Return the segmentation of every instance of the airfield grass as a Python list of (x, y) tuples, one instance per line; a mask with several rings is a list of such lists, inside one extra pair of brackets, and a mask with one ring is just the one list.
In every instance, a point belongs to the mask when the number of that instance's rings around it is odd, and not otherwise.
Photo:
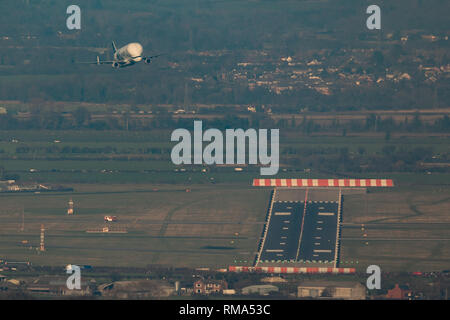
[(370, 241), (372, 240), (351, 241), (343, 240), (341, 244), (341, 267), (352, 267), (357, 269), (357, 271), (364, 272), (369, 265), (379, 265), (382, 271), (391, 272), (440, 271), (449, 269), (450, 263), (450, 253), (448, 241), (425, 241), (421, 240), (413, 241)]
[[(234, 264), (251, 266), (260, 239), (268, 204), (270, 190), (253, 188), (245, 184), (191, 185), (189, 193), (180, 185), (115, 184), (111, 185), (80, 184), (75, 186), (75, 193), (12, 194), (1, 195), (0, 220), (0, 246), (1, 258), (14, 261), (29, 261), (38, 265), (62, 266), (71, 263), (119, 267), (145, 267), (149, 265), (160, 265), (182, 267), (204, 267), (219, 268)], [(376, 264), (386, 271), (432, 271), (448, 269), (450, 265), (450, 226), (448, 186), (414, 186), (379, 190), (372, 188), (368, 194), (344, 196), (340, 267), (355, 267), (363, 273), (368, 265)], [(38, 252), (40, 228), (41, 223), (46, 227), (46, 252)], [(126, 229), (128, 233), (87, 233), (86, 230), (100, 230), (104, 225), (116, 230)], [(67, 202), (71, 197), (75, 202), (75, 216), (66, 216)], [(102, 217), (108, 214), (119, 216), (116, 224), (106, 224)], [(22, 210), (25, 223), (21, 232)]]
[(344, 213), (343, 218), (343, 223), (375, 223), (388, 222), (392, 223), (396, 222), (409, 223), (450, 223), (450, 186), (446, 185), (410, 185), (384, 189), (370, 189), (370, 193), (363, 195), (346, 195), (344, 199), (343, 206)]
[(367, 266), (374, 264), (380, 266), (382, 270), (403, 272), (447, 270), (450, 266), (450, 186), (419, 186), (401, 187), (369, 193), (365, 195), (350, 195), (344, 197), (341, 251), (340, 259), (342, 267), (355, 267), (363, 273)]
[[(107, 187), (99, 194), (94, 185), (88, 185), (85, 190), (81, 189), (71, 194), (25, 194), (1, 195), (0, 224), (0, 251), (3, 259), (19, 261), (29, 261), (41, 265), (64, 265), (70, 263), (88, 264), (97, 266), (142, 267), (152, 264), (158, 264), (185, 267), (225, 267), (236, 260), (253, 261), (269, 199), (269, 190), (258, 190), (235, 185), (212, 188), (205, 186), (193, 186), (190, 193), (175, 186), (138, 186), (131, 192), (127, 185)], [(119, 222), (108, 225), (115, 230), (127, 229), (128, 233), (124, 234), (87, 233), (86, 230), (98, 230), (107, 225), (103, 220), (105, 214), (118, 215)], [(40, 224), (44, 224), (46, 231), (46, 252), (38, 252)], [(69, 216), (65, 214), (69, 197), (75, 201), (75, 216)], [(20, 231), (22, 222), (22, 210), (24, 214), (24, 231)], [(29, 243), (23, 244), (23, 239)]]

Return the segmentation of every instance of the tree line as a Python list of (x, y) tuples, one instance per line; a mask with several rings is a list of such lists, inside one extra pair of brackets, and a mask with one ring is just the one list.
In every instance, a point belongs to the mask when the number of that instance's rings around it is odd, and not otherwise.
[[(341, 131), (343, 136), (351, 132), (385, 132), (388, 139), (391, 132), (440, 132), (445, 133), (450, 132), (450, 119), (448, 115), (442, 115), (432, 122), (424, 122), (418, 113), (410, 121), (407, 116), (403, 121), (396, 121), (391, 117), (383, 117), (373, 114), (368, 115), (365, 120), (340, 121), (336, 119), (329, 124), (325, 124), (318, 120), (310, 119), (306, 114), (300, 121), (292, 116), (276, 120), (269, 114), (262, 112), (251, 113), (237, 112), (232, 108), (224, 108), (222, 113), (211, 114), (207, 112), (208, 118), (203, 120), (205, 126), (221, 129), (232, 128), (262, 128), (267, 127), (296, 130), (308, 134), (316, 132), (332, 132)], [(144, 117), (126, 112), (122, 114), (102, 114), (100, 118), (93, 118), (92, 113), (86, 107), (79, 107), (72, 112), (59, 112), (50, 108), (35, 107), (31, 107), (31, 113), (27, 117), (11, 114), (0, 114), (0, 129), (5, 130), (117, 130), (140, 131), (159, 129), (172, 129), (184, 127), (188, 128), (192, 127), (193, 119), (181, 116), (176, 116), (162, 108), (150, 117)]]

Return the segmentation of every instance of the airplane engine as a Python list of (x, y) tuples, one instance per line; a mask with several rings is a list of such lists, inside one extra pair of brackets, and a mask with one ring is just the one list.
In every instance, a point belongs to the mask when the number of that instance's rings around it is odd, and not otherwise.
[(120, 66), (118, 62), (113, 62), (112, 67), (116, 69), (118, 69)]
[(146, 64), (150, 64), (151, 62), (151, 58), (145, 58), (145, 60), (144, 60)]

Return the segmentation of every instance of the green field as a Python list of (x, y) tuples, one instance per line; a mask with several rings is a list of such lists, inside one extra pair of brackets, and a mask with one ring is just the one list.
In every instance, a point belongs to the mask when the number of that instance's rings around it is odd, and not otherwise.
[[(114, 183), (169, 183), (176, 184), (243, 183), (248, 185), (253, 178), (259, 176), (259, 168), (255, 166), (244, 167), (242, 172), (235, 172), (233, 167), (174, 166), (170, 159), (171, 148), (176, 144), (170, 142), (170, 131), (166, 130), (138, 131), (33, 131), (0, 131), (0, 165), (11, 174), (18, 174), (23, 181), (37, 181), (43, 183), (58, 183), (62, 184), (81, 183), (109, 184)], [(384, 147), (391, 146), (399, 150), (411, 151), (416, 148), (431, 148), (436, 155), (449, 153), (448, 137), (397, 137), (387, 141), (382, 137), (363, 137), (297, 136), (291, 132), (280, 138), (280, 169), (278, 177), (301, 178), (329, 178), (333, 176), (314, 167), (315, 159), (300, 161), (312, 154), (324, 155), (334, 161), (342, 148), (347, 150), (349, 158), (357, 155), (359, 148), (364, 147), (365, 157), (380, 155)], [(446, 184), (450, 179), (449, 172), (374, 172), (350, 173), (342, 172), (337, 177), (392, 177), (399, 185), (422, 184)]]

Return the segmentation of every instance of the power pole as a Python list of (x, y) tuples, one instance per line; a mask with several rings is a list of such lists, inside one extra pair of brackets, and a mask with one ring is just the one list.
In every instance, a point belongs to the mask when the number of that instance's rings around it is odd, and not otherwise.
[(24, 209), (22, 206), (22, 221), (21, 228), (21, 232), (24, 232)]
[(190, 103), (189, 100), (189, 93), (188, 82), (185, 82), (184, 95), (184, 109), (186, 110), (188, 103)]

